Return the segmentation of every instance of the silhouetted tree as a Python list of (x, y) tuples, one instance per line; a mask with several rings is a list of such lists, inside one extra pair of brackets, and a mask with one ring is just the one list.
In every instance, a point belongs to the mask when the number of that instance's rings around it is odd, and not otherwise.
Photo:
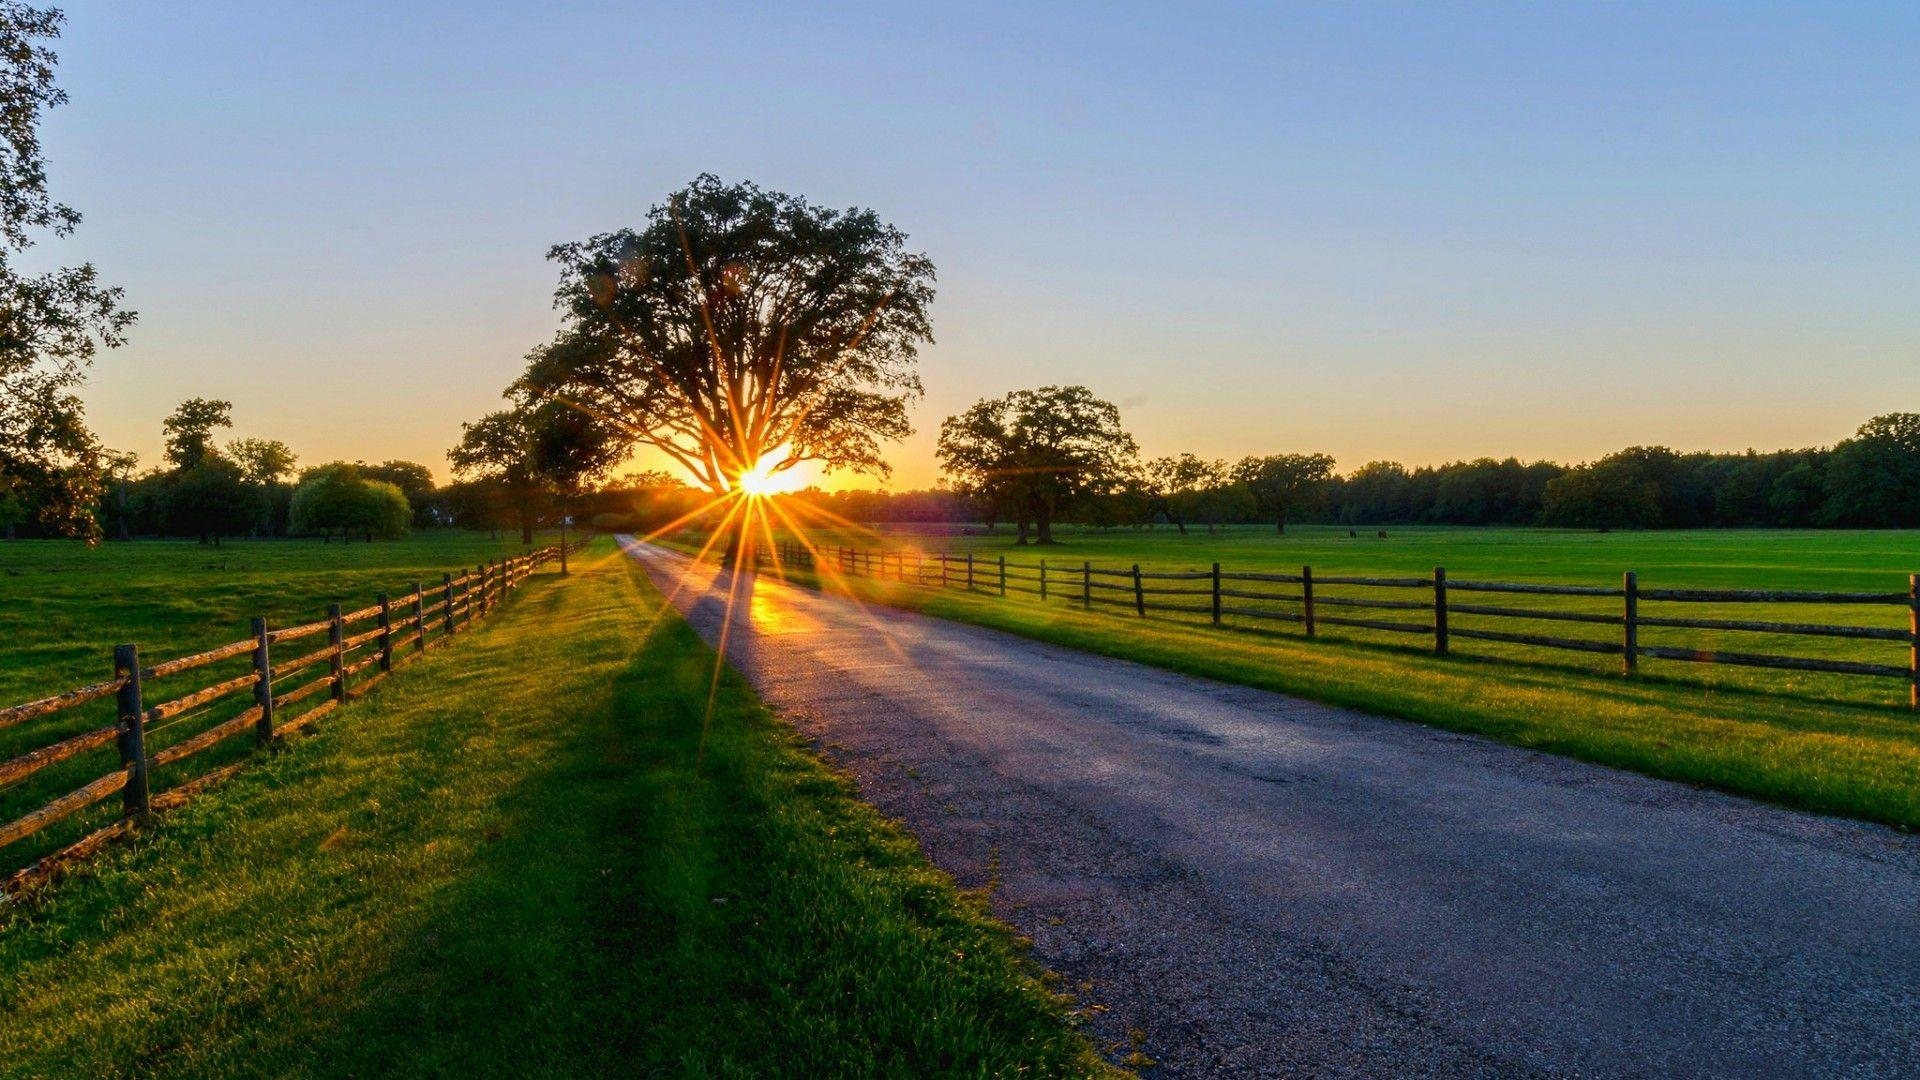
[(193, 398), (181, 403), (163, 422), (166, 460), (178, 470), (193, 469), (218, 452), (212, 440), (215, 429), (230, 428), (232, 404), (228, 401)]
[(1875, 417), (1859, 428), (1855, 436), (1838, 444), (1833, 450), (1826, 474), (1827, 499), (1821, 515), (1826, 522), (1843, 525), (1905, 528), (1920, 525), (1920, 414), (1896, 413)]
[(715, 495), (733, 491), (743, 473), (763, 465), (775, 474), (807, 460), (884, 477), (881, 443), (910, 435), (906, 404), (921, 393), (915, 366), (918, 345), (932, 339), (926, 310), (933, 297), (931, 261), (906, 249), (906, 236), (867, 209), (829, 210), (788, 195), (704, 175), (649, 212), (647, 224), (552, 248), (549, 256), (563, 268), (556, 300), (568, 323), (553, 342), (534, 351), (522, 383), (537, 396), (565, 399), (618, 424), (634, 442), (660, 450)]
[(1324, 496), (1326, 487), (1334, 474), (1335, 461), (1328, 454), (1287, 454), (1244, 458), (1232, 468), (1232, 480), (1246, 487), (1261, 512), (1276, 523), (1276, 531), (1283, 534), (1289, 517), (1315, 508)]
[(1019, 526), (1019, 544), (1028, 542), (1028, 522), (1035, 524), (1038, 544), (1053, 544), (1052, 528), (1056, 515), (1082, 498), (1117, 492), (1137, 470), (1137, 445), (1122, 427), (1117, 408), (1080, 386), (1049, 386), (982, 401), (943, 422), (936, 453), (942, 468), (962, 493), (1012, 508)]
[(1225, 482), (1227, 470), (1225, 461), (1201, 459), (1190, 452), (1176, 456), (1160, 457), (1147, 462), (1143, 470), (1143, 489), (1148, 495), (1150, 512), (1164, 515), (1182, 536), (1186, 534), (1186, 521), (1195, 514), (1203, 493)]
[(57, 10), (11, 1), (0, 4), (0, 497), (18, 509), (8, 521), (32, 519), (54, 533), (97, 541), (100, 529), (93, 511), (103, 483), (101, 449), (85, 422), (82, 404), (75, 393), (98, 348), (120, 346), (136, 315), (121, 308), (122, 291), (102, 286), (91, 263), (30, 274), (21, 271), (14, 258), (34, 245), (38, 232), (65, 237), (81, 223), (80, 213), (50, 198), (37, 130), (44, 111), (67, 101), (53, 80), (56, 57), (45, 43), (58, 36), (65, 17)]

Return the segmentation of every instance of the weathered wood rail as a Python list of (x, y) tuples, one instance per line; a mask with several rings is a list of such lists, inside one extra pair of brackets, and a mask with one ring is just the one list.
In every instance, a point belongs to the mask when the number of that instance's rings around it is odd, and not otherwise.
[[(1625, 572), (1619, 587), (1449, 579), (1444, 568), (1436, 567), (1430, 576), (1396, 577), (1316, 574), (1310, 565), (1296, 573), (1227, 571), (1215, 562), (1208, 570), (1162, 571), (1077, 564), (1012, 563), (1007, 558), (894, 549), (816, 548), (791, 539), (756, 551), (757, 563), (880, 578), (925, 587), (1006, 596), (1014, 592), (1046, 601), (1129, 610), (1138, 618), (1153, 613), (1206, 616), (1212, 625), (1231, 627), (1241, 620), (1299, 625), (1307, 638), (1330, 626), (1429, 638), (1432, 651), (1445, 656), (1456, 639), (1620, 656), (1623, 674), (1635, 674), (1641, 658), (1904, 680), (1908, 707), (1920, 710), (1920, 574), (1909, 575), (1905, 592), (1845, 592), (1796, 590), (1641, 588), (1636, 572)], [(1904, 664), (1641, 642), (1643, 628), (1901, 643), (1905, 646)], [(1685, 605), (1738, 605), (1899, 609), (1906, 626), (1872, 626), (1778, 618), (1687, 617)], [(1491, 619), (1612, 628), (1606, 637), (1573, 637), (1524, 627), (1497, 629), (1483, 624)], [(1523, 600), (1545, 597), (1607, 602), (1612, 611), (1522, 606)], [(1455, 593), (1488, 595), (1490, 602), (1454, 600)]]
[[(0, 886), (3, 895), (135, 828), (155, 811), (172, 807), (242, 767), (244, 758), (156, 789), (153, 774), (249, 733), (260, 747), (303, 728), (367, 692), (399, 668), (470, 627), (540, 568), (564, 557), (560, 548), (549, 547), (445, 575), (431, 586), (415, 581), (395, 597), (381, 592), (374, 604), (348, 612), (332, 604), (325, 620), (271, 629), (265, 617), (252, 618), (250, 637), (190, 655), (144, 666), (137, 645), (123, 644), (112, 649), (113, 679), (0, 710), (0, 730), (42, 720), (111, 696), (116, 699), (115, 721), (75, 733), (57, 732), (50, 742), (0, 762), (0, 791), (16, 786), (56, 765), (111, 744), (118, 746), (119, 766), (0, 826), (0, 849), (17, 844), (119, 793), (122, 810), (114, 820), (11, 874)], [(155, 702), (154, 683), (197, 670), (213, 681)], [(155, 733), (198, 720), (210, 725), (154, 751), (147, 746)], [(325, 636), (325, 643), (299, 655), (279, 658), (280, 647)], [(244, 672), (217, 675), (210, 669), (244, 657)], [(219, 715), (245, 699), (251, 703), (228, 717)]]

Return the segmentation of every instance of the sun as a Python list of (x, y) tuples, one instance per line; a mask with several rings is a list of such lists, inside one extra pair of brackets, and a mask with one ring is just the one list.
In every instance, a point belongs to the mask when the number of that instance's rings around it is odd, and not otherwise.
[(780, 448), (766, 454), (750, 469), (740, 475), (735, 482), (735, 489), (748, 497), (763, 497), (795, 490), (799, 479), (789, 471), (775, 471), (775, 467), (787, 457), (786, 448)]

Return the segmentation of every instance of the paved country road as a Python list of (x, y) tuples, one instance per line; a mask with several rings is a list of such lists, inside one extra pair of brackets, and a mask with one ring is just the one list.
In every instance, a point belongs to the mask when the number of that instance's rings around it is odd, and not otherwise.
[[(1104, 1007), (1092, 1027), (1104, 1049), (1130, 1037), (1170, 1075), (1920, 1075), (1920, 838), (1875, 826), (1823, 818), (1257, 690), (1219, 684), (782, 585), (767, 576), (744, 579), (727, 656), (771, 704), (857, 777), (866, 798), (916, 832), (933, 860), (966, 885), (992, 884), (995, 911), (1035, 940), (1035, 956)], [(628, 541), (627, 547), (708, 641), (719, 639), (727, 578), (675, 554)]]

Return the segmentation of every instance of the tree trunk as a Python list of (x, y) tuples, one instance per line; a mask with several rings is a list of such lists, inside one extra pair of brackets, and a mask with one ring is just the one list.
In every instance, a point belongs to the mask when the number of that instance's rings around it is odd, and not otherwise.
[(521, 542), (523, 546), (531, 546), (534, 541), (534, 529), (532, 515), (522, 512), (521, 519)]
[(1040, 545), (1050, 545), (1054, 543), (1051, 531), (1051, 525), (1052, 507), (1043, 502), (1036, 510), (1036, 520), (1037, 532), (1036, 543)]
[(751, 563), (748, 544), (750, 537), (746, 521), (738, 518), (726, 526), (727, 533), (722, 542), (723, 558), (722, 565), (731, 568), (737, 568)]
[(1276, 519), (1276, 530), (1278, 534), (1285, 535), (1286, 519), (1284, 514), (1279, 514)]
[(1025, 546), (1029, 544), (1030, 524), (1026, 517), (1021, 517), (1017, 524), (1017, 546)]

